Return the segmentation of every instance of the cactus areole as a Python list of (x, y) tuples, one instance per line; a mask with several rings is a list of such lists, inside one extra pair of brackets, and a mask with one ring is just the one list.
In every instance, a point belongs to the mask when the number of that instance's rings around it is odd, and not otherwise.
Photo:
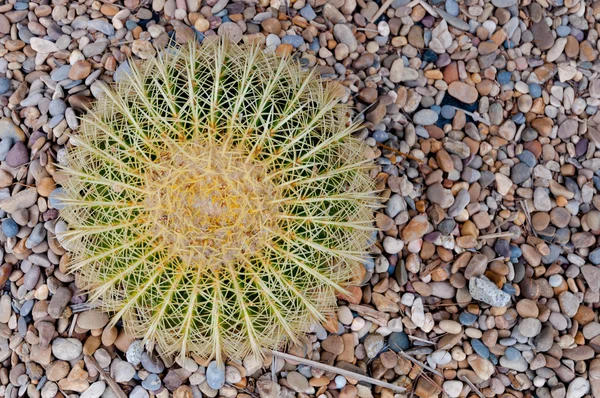
[(348, 108), (340, 103), (333, 87), (320, 81), (312, 72), (304, 72), (291, 58), (280, 58), (255, 46), (239, 46), (221, 39), (203, 45), (193, 44), (165, 51), (156, 58), (134, 66), (112, 86), (107, 87), (83, 119), (62, 167), (66, 176), (60, 196), (61, 215), (70, 227), (58, 237), (72, 253), (70, 270), (76, 273), (79, 288), (125, 326), (129, 334), (154, 343), (160, 355), (197, 355), (204, 358), (238, 358), (296, 340), (313, 324), (335, 314), (336, 297), (356, 276), (374, 231), (372, 212), (377, 200), (366, 146), (350, 135), (357, 128), (348, 123)]

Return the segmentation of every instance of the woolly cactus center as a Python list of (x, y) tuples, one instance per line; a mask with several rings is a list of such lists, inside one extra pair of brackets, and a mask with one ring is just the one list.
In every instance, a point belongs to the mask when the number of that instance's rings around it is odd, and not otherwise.
[(158, 164), (159, 172), (150, 174), (147, 181), (147, 190), (150, 194), (147, 201), (148, 213), (155, 218), (151, 231), (159, 236), (186, 260), (208, 267), (216, 268), (239, 257), (247, 258), (262, 249), (268, 237), (276, 209), (271, 203), (275, 193), (275, 188), (268, 178), (264, 168), (252, 162), (242, 153), (203, 146), (190, 146), (178, 148), (175, 155), (164, 157)]

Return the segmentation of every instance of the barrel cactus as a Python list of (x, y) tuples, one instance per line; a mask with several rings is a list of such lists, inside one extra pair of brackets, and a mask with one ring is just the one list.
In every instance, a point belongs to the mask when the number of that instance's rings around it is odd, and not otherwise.
[(238, 358), (297, 339), (314, 321), (322, 321), (335, 311), (336, 295), (355, 278), (373, 232), (374, 183), (368, 175), (373, 163), (365, 157), (366, 146), (350, 135), (357, 128), (348, 123), (348, 109), (338, 101), (333, 87), (320, 81), (313, 72), (303, 72), (295, 60), (266, 53), (256, 46), (233, 44), (224, 40), (201, 45), (193, 44), (163, 51), (157, 58), (135, 65), (112, 86), (106, 86), (91, 110), (81, 120), (79, 132), (71, 138), (73, 146), (62, 162), (65, 176), (61, 194), (57, 196), (68, 230), (58, 235), (62, 243), (73, 252), (70, 270), (76, 273), (78, 287), (123, 325), (131, 335), (153, 342), (162, 355), (194, 354), (204, 358)]

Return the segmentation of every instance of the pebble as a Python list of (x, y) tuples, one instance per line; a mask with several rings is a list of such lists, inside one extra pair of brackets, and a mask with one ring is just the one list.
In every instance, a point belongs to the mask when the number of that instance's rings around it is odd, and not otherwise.
[(418, 124), (426, 126), (431, 125), (436, 123), (438, 119), (438, 114), (435, 112), (429, 109), (423, 109), (414, 114), (413, 119), (416, 124)]
[(97, 381), (90, 385), (80, 396), (80, 398), (100, 398), (103, 394), (106, 388), (106, 383), (103, 381)]
[(451, 82), (448, 87), (448, 94), (462, 102), (469, 104), (474, 103), (477, 99), (479, 95), (476, 88), (463, 82), (457, 81)]
[(80, 328), (89, 330), (96, 329), (100, 329), (104, 327), (108, 323), (109, 319), (107, 314), (101, 312), (93, 309), (94, 310), (85, 311), (79, 314), (77, 320), (77, 324)]
[(129, 396), (129, 398), (149, 398), (149, 394), (148, 393), (143, 387), (138, 385), (132, 390)]
[(110, 369), (112, 377), (119, 383), (126, 383), (130, 381), (134, 376), (136, 372), (132, 364), (122, 360), (118, 359), (114, 359), (111, 364), (111, 369)]
[(151, 373), (142, 382), (141, 386), (145, 389), (152, 392), (158, 390), (162, 387), (162, 383), (160, 378), (157, 374)]
[(81, 342), (74, 338), (55, 338), (52, 343), (52, 353), (56, 358), (61, 360), (68, 361), (73, 360), (77, 358), (81, 355), (83, 346)]
[(496, 287), (489, 279), (484, 276), (471, 278), (469, 282), (469, 292), (473, 299), (480, 301), (495, 307), (503, 307), (510, 302), (510, 296)]
[(402, 332), (394, 332), (389, 335), (388, 340), (388, 344), (390, 348), (395, 352), (399, 352), (401, 350), (408, 350), (410, 346), (410, 341), (406, 333)]
[(225, 368), (221, 365), (217, 365), (217, 361), (212, 361), (209, 365), (206, 370), (206, 381), (211, 388), (215, 390), (219, 390), (223, 386), (225, 382)]
[[(134, 340), (127, 349), (126, 354), (126, 358), (129, 363), (136, 366), (141, 363), (142, 354), (144, 350), (144, 346), (142, 340)], [(99, 318), (94, 320), (94, 322), (100, 323), (104, 321), (104, 318), (100, 316)], [(91, 315), (92, 317), (96, 315)]]
[(11, 238), (17, 235), (18, 231), (19, 231), (19, 227), (15, 221), (9, 218), (5, 218), (2, 222), (2, 231), (7, 238)]

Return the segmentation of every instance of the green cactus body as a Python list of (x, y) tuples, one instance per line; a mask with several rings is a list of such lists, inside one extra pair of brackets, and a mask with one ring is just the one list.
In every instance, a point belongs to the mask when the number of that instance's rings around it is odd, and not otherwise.
[(293, 60), (266, 54), (256, 46), (238, 46), (221, 40), (202, 45), (190, 44), (138, 65), (120, 83), (108, 88), (82, 121), (79, 133), (71, 139), (74, 144), (63, 168), (66, 175), (61, 214), (70, 228), (58, 237), (73, 253), (70, 269), (77, 273), (77, 285), (116, 320), (121, 319), (129, 334), (154, 342), (162, 355), (193, 353), (203, 358), (236, 358), (295, 339), (315, 321), (322, 321), (335, 310), (336, 296), (355, 276), (373, 231), (374, 183), (368, 173), (373, 163), (365, 157), (365, 146), (350, 135), (356, 128), (347, 124), (348, 108), (338, 102), (331, 87), (323, 85), (314, 74), (302, 72)]

